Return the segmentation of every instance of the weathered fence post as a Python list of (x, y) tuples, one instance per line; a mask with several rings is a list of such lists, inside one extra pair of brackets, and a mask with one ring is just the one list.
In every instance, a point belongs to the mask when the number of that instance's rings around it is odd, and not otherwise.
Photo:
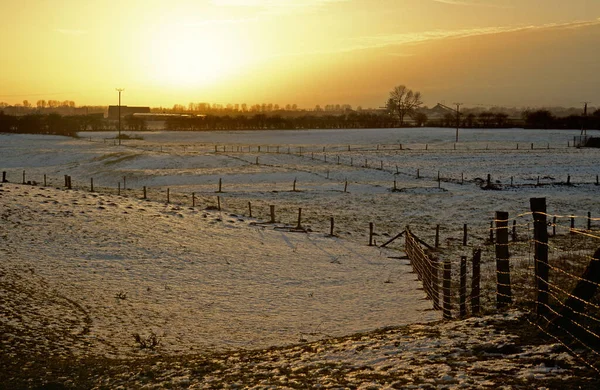
[(218, 191), (218, 193), (222, 193), (222, 180), (223, 179), (219, 178), (218, 189), (217, 193)]
[(450, 290), (451, 290), (451, 264), (450, 260), (444, 260), (443, 277), (443, 319), (451, 319), (451, 310), (452, 310)]
[(145, 186), (143, 186), (143, 199), (147, 199), (147, 187)]
[(334, 236), (334, 217), (330, 217), (330, 236)]
[(416, 176), (417, 179), (421, 178), (420, 177), (420, 171), (421, 170), (417, 169)]
[(220, 196), (217, 196), (217, 207), (218, 211), (221, 211), (221, 200)]
[(192, 207), (195, 207), (196, 205), (196, 201), (195, 194), (196, 193), (192, 192)]
[(570, 234), (575, 234), (575, 220), (574, 216), (571, 216), (570, 219)]
[(480, 287), (481, 273), (480, 269), (481, 259), (481, 249), (475, 250), (473, 255), (472, 272), (471, 297), (471, 311), (473, 315), (480, 313)]
[(92, 177), (90, 180), (90, 191), (93, 192), (94, 192), (94, 180)]
[(251, 202), (248, 202), (249, 216), (250, 218), (254, 217), (252, 215), (252, 207)]
[[(48, 186), (47, 185), (47, 177), (45, 173), (44, 175), (44, 187)], [(4, 180), (3, 181), (4, 183)]]
[(270, 205), (270, 223), (275, 223), (275, 207), (274, 205)]
[(508, 212), (496, 212), (496, 242), (495, 246), (497, 274), (497, 308), (500, 309), (512, 303), (512, 296), (511, 291), (510, 276), (508, 238)]
[(467, 242), (468, 232), (467, 224), (464, 224), (463, 227), (463, 246), (467, 246)]
[(440, 229), (440, 225), (438, 224), (436, 225), (435, 236), (435, 248), (437, 248), (439, 247)]
[(344, 193), (348, 192), (347, 191), (347, 188), (348, 184), (347, 179), (345, 182), (344, 189)]
[(65, 181), (64, 187), (68, 187), (68, 175), (64, 175), (64, 183)]
[(515, 220), (513, 220), (513, 224), (512, 237), (513, 242), (517, 241), (517, 221)]
[(567, 178), (567, 183), (565, 184), (570, 185), (571, 183), (571, 177), (569, 174)]
[(2, 174), (2, 183), (6, 183), (8, 182), (6, 178), (6, 171), (3, 171)]
[(373, 246), (373, 224), (371, 221), (369, 224), (369, 246)]
[(72, 189), (72, 179), (70, 175), (68, 177), (68, 189)]
[(120, 195), (121, 191), (121, 183), (119, 180), (118, 185), (117, 191), (118, 190), (117, 194)]
[(557, 217), (555, 216), (553, 216), (552, 229), (552, 236), (555, 237), (556, 235), (556, 223)]
[(293, 182), (293, 192), (296, 192), (296, 186), (297, 178), (295, 178)]
[(123, 190), (126, 191), (126, 178), (127, 177), (123, 176)]
[(170, 202), (170, 190), (171, 189), (167, 188), (167, 199), (166, 203), (169, 204)]
[(460, 278), (459, 301), (459, 311), (461, 317), (465, 317), (467, 314), (466, 304), (467, 286), (466, 287), (467, 279), (467, 256), (461, 256), (460, 265)]
[(536, 311), (538, 315), (544, 315), (548, 313), (548, 297), (549, 287), (548, 283), (549, 277), (548, 248), (547, 220), (546, 213), (546, 198), (530, 198), (530, 205), (534, 220), (534, 236), (535, 256), (534, 254), (537, 297), (536, 304)]

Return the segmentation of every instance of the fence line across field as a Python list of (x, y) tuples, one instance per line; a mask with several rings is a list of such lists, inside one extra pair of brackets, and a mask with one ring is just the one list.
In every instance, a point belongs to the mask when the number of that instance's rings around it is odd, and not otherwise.
[[(491, 239), (478, 245), (468, 242), (468, 226), (463, 224), (463, 245), (454, 248), (463, 254), (448, 254), (452, 248), (439, 249), (439, 226), (436, 226), (436, 246), (431, 246), (414, 234), (409, 227), (381, 246), (404, 236), (404, 250), (434, 309), (442, 310), (444, 318), (452, 318), (457, 309), (460, 317), (467, 315), (468, 307), (474, 316), (483, 310), (500, 309), (514, 305), (529, 313), (535, 326), (571, 351), (583, 349), (575, 355), (600, 374), (600, 360), (589, 356), (600, 356), (600, 304), (597, 293), (600, 282), (600, 234), (591, 228), (600, 218), (592, 218), (590, 212), (585, 215), (550, 214), (546, 210), (546, 198), (531, 198), (530, 203), (531, 212), (521, 213), (511, 218), (508, 212), (497, 212), (489, 229)], [(181, 200), (193, 208), (202, 203), (210, 210), (225, 211), (233, 198), (223, 197), (222, 181), (214, 195), (172, 193), (169, 188), (160, 192), (162, 199), (157, 199), (146, 189), (132, 189), (125, 176), (119, 179), (115, 188), (101, 187), (91, 178), (89, 184), (74, 183), (70, 175), (64, 175), (64, 188), (85, 190), (128, 195), (133, 194), (139, 199), (172, 202), (182, 205)], [(301, 206), (295, 221), (281, 226), (292, 231), (308, 232), (303, 226)], [(269, 220), (258, 224), (277, 224), (275, 205), (269, 205)], [(495, 269), (488, 269), (492, 275), (481, 273), (482, 265), (496, 263)], [(374, 245), (374, 225), (369, 223), (369, 245)], [(492, 276), (495, 280), (495, 290), (484, 288)], [(334, 236), (334, 217), (326, 216), (331, 223), (329, 235)], [(36, 185), (35, 181), (28, 181), (24, 171), (21, 176), (22, 183)], [(493, 303), (494, 296), (496, 303), (495, 308), (486, 307), (481, 298)], [(44, 186), (61, 180), (50, 180), (44, 174)], [(584, 228), (575, 228), (575, 221), (583, 221)], [(252, 204), (248, 201), (248, 214), (252, 215)], [(2, 182), (8, 182), (7, 174), (3, 171)], [(493, 245), (495, 254), (485, 248)], [(510, 231), (518, 228), (518, 237)]]

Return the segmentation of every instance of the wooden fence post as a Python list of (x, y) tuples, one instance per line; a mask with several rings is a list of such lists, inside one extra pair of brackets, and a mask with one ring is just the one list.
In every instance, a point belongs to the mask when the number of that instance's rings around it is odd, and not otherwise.
[(553, 216), (552, 229), (552, 236), (555, 237), (556, 235), (556, 223), (557, 217), (555, 216)]
[(274, 205), (270, 205), (270, 223), (275, 223), (275, 207)]
[(334, 217), (330, 217), (330, 236), (334, 236)]
[(64, 187), (68, 187), (68, 175), (64, 175), (64, 183), (65, 181)]
[(452, 310), (450, 290), (451, 290), (451, 264), (450, 260), (444, 260), (443, 277), (443, 319), (451, 319), (451, 310)]
[(438, 224), (436, 225), (435, 236), (435, 248), (437, 248), (439, 247), (440, 229), (440, 225)]
[(570, 219), (570, 234), (575, 234), (575, 220), (574, 216), (571, 216)]
[(248, 202), (249, 216), (251, 219), (252, 217), (252, 207), (251, 202)]
[(467, 224), (464, 224), (463, 227), (463, 246), (467, 246), (467, 242), (468, 232)]
[(471, 311), (473, 315), (479, 314), (480, 310), (480, 287), (481, 273), (480, 269), (481, 259), (481, 249), (476, 249), (473, 255), (472, 272), (471, 297)]
[(221, 201), (220, 196), (217, 196), (217, 210), (220, 211), (221, 211)]
[(90, 191), (93, 192), (94, 192), (94, 181), (92, 177), (90, 180)]
[(461, 317), (465, 317), (467, 315), (466, 302), (467, 289), (466, 285), (467, 281), (467, 256), (461, 256), (460, 265), (460, 278), (459, 301), (459, 307), (460, 307), (459, 311)]
[(537, 306), (536, 311), (538, 315), (544, 315), (548, 313), (548, 295), (549, 287), (548, 283), (549, 277), (548, 248), (547, 220), (546, 213), (546, 198), (530, 198), (530, 205), (534, 220), (534, 233), (535, 253), (534, 257), (535, 267), (537, 297), (536, 304)]
[(147, 190), (146, 186), (143, 186), (143, 199), (147, 199)]
[(126, 191), (126, 178), (127, 177), (123, 176), (123, 190)]
[(8, 182), (6, 178), (6, 171), (3, 171), (2, 174), (2, 183), (6, 183)]
[(344, 193), (348, 192), (347, 191), (347, 188), (348, 184), (347, 179), (345, 182), (344, 189)]
[(373, 246), (373, 224), (371, 221), (369, 224), (369, 246)]
[(296, 192), (296, 186), (297, 178), (295, 178), (293, 182), (293, 192)]
[(192, 192), (192, 207), (195, 207), (196, 205), (196, 201), (195, 194), (196, 193)]
[(44, 175), (44, 187), (48, 186), (47, 185), (47, 177), (45, 173)]
[(170, 202), (170, 190), (171, 189), (167, 188), (167, 204), (171, 203)]
[(222, 193), (222, 180), (223, 179), (219, 178), (218, 189), (217, 193), (218, 191), (218, 193)]
[(117, 194), (120, 195), (121, 191), (121, 183), (119, 180), (118, 185), (118, 189), (117, 187), (118, 191)]
[(508, 212), (496, 212), (496, 242), (495, 246), (497, 274), (497, 308), (500, 309), (512, 303), (512, 296), (511, 291), (510, 276), (508, 238)]
[(23, 170), (22, 175), (22, 184), (26, 184), (26, 174), (25, 170)]

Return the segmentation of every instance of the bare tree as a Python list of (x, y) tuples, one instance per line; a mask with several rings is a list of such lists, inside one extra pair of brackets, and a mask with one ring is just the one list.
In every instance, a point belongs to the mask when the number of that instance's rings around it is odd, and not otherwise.
[(393, 115), (397, 116), (400, 122), (400, 126), (403, 126), (406, 115), (411, 116), (415, 114), (417, 108), (423, 103), (420, 92), (414, 92), (403, 85), (399, 85), (392, 90), (386, 105), (387, 110)]

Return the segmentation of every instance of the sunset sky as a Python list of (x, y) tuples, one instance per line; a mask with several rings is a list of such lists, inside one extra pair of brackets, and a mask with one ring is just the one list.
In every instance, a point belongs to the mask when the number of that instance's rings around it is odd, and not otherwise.
[(461, 102), (467, 106), (486, 105), (525, 106), (580, 106), (584, 100), (600, 106), (600, 0), (174, 0), (61, 0), (25, 0), (0, 2), (2, 49), (0, 53), (0, 102), (19, 103), (26, 99), (33, 104), (39, 99), (74, 100), (78, 106), (117, 104), (117, 87), (124, 88), (123, 105), (169, 106), (191, 102), (296, 104), (306, 108), (328, 104), (374, 107), (383, 105), (392, 87), (401, 83), (422, 92), (426, 104)]

